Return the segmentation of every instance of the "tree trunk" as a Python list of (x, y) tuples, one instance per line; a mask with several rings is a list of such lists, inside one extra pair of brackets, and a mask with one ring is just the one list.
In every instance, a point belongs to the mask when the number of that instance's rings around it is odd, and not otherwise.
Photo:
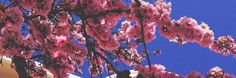
[(15, 56), (13, 56), (12, 61), (14, 63), (16, 72), (18, 73), (19, 78), (28, 78), (27, 72), (26, 69), (27, 64), (25, 59), (21, 57)]

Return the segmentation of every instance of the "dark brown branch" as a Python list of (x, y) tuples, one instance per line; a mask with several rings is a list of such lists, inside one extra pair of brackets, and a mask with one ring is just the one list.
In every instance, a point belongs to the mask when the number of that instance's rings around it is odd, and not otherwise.
[(139, 8), (141, 5), (141, 3), (137, 0), (134, 1), (137, 3), (137, 8), (135, 9), (139, 10), (137, 12), (137, 16), (139, 19), (139, 23), (141, 26), (141, 30), (142, 40), (144, 48), (144, 52), (145, 52), (148, 63), (150, 69), (151, 69), (151, 65), (149, 55), (147, 49), (146, 43), (145, 40), (144, 29), (143, 20), (143, 16), (140, 12), (140, 8)]
[(142, 22), (142, 18), (140, 18), (141, 30), (142, 38), (144, 49), (147, 59), (149, 67), (150, 69), (151, 67), (151, 65), (148, 52), (147, 49), (147, 48), (144, 35), (144, 27)]
[(0, 65), (1, 63), (3, 67), (3, 57), (0, 57)]
[[(96, 67), (94, 63), (93, 65), (93, 61), (94, 61), (92, 57), (92, 53), (93, 53), (91, 50), (91, 46), (90, 48), (91, 44), (88, 39), (90, 37), (87, 35), (86, 28), (86, 21), (84, 20), (86, 20), (83, 16), (81, 20), (82, 20), (82, 33), (85, 38), (86, 42), (87, 52), (88, 50), (88, 55), (89, 59), (88, 60), (92, 61), (92, 66), (95, 67)], [(84, 14), (83, 10), (81, 10), (81, 13)], [(91, 74), (90, 73), (91, 78), (92, 78)]]
[(85, 21), (88, 26), (91, 31), (92, 29), (92, 33), (93, 32), (95, 36), (97, 36), (99, 40), (102, 40), (100, 37), (95, 31), (90, 24), (89, 25), (87, 21)]
[(26, 60), (24, 58), (17, 56), (13, 56), (12, 61), (14, 63), (16, 72), (18, 73), (19, 78), (28, 78), (28, 75), (26, 70), (27, 64)]

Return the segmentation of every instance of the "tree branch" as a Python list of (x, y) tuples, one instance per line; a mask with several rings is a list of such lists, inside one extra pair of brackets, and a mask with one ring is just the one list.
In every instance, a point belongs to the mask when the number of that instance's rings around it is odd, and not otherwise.
[(13, 56), (12, 61), (14, 63), (16, 72), (18, 73), (19, 78), (28, 78), (28, 75), (26, 70), (27, 64), (25, 59), (21, 57), (17, 56)]
[(139, 8), (141, 5), (140, 1), (136, 0), (134, 1), (137, 3), (138, 9), (137, 7), (138, 13), (137, 11), (137, 16), (139, 19), (139, 23), (141, 26), (141, 30), (142, 40), (144, 48), (144, 52), (145, 52), (148, 63), (150, 69), (151, 69), (151, 65), (149, 55), (147, 49), (146, 43), (145, 40), (144, 29), (143, 20), (143, 16), (140, 12), (140, 8)]

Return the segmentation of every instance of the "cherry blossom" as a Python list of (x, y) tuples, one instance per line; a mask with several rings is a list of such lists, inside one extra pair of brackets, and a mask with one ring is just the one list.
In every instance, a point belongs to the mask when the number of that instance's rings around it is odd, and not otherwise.
[(43, 21), (38, 18), (32, 19), (32, 22), (29, 23), (29, 28), (35, 31), (32, 32), (32, 35), (33, 33), (36, 39), (36, 41), (41, 47), (44, 41), (43, 37), (44, 38), (46, 38), (46, 37), (51, 35), (52, 33), (52, 25), (50, 25), (48, 21)]
[(213, 41), (215, 42), (211, 44), (209, 48), (217, 53), (227, 56), (230, 55), (234, 55), (235, 57), (235, 51), (236, 53), (235, 48), (236, 48), (235, 45), (234, 39), (230, 36), (221, 36), (223, 37), (219, 37), (216, 41)]
[(20, 8), (14, 7), (7, 9), (5, 13), (7, 16), (8, 17), (10, 18), (8, 19), (6, 25), (9, 24), (11, 24), (15, 27), (20, 27), (20, 26), (23, 22), (23, 13), (18, 9)]
[(30, 61), (28, 63), (28, 67), (30, 72), (33, 77), (39, 78), (43, 78), (47, 76), (47, 74), (45, 70), (46, 69), (44, 69), (41, 67), (36, 67), (38, 66), (34, 63), (36, 62)]
[(76, 6), (78, 2), (76, 1), (78, 0), (61, 0), (61, 2), (60, 6), (64, 7), (65, 8), (74, 9)]
[(183, 77), (177, 74), (170, 72), (165, 71), (166, 68), (162, 65), (154, 64), (155, 65), (150, 66), (152, 67), (139, 65), (134, 67), (135, 70), (139, 71), (139, 75), (140, 74), (145, 78), (152, 78), (152, 77), (156, 78), (160, 77), (161, 78), (183, 78)]
[(36, 2), (34, 6), (33, 8), (32, 6), (32, 10), (33, 14), (40, 15), (45, 16), (43, 17), (47, 17), (47, 16), (51, 9), (51, 5), (53, 2), (53, 0), (36, 0)]
[(57, 36), (54, 38), (56, 38), (55, 42), (56, 40), (56, 45), (59, 46), (60, 46), (66, 43), (67, 39), (65, 36), (59, 35), (61, 36)]
[(218, 77), (223, 78), (235, 78), (233, 75), (226, 73), (220, 68), (216, 66), (217, 67), (212, 67), (214, 68), (210, 69), (206, 76), (206, 78)]
[(8, 57), (15, 56), (15, 55), (17, 56), (21, 56), (27, 59), (28, 57), (29, 59), (32, 55), (33, 48), (32, 50), (33, 46), (34, 48), (32, 37), (26, 37), (24, 38), (22, 34), (18, 33), (21, 31), (13, 28), (15, 27), (9, 26), (7, 26), (3, 28), (1, 32), (0, 42), (2, 47), (1, 48), (1, 55), (4, 55)]
[(195, 72), (191, 72), (185, 77), (188, 78), (203, 78), (201, 74), (202, 73)]
[(49, 69), (50, 72), (53, 73), (55, 78), (61, 77), (62, 78), (67, 78), (67, 74), (64, 73), (69, 73), (74, 71), (73, 69), (73, 65), (69, 57), (66, 56), (66, 54), (60, 51), (57, 51), (52, 54), (53, 55), (52, 60), (53, 61), (52, 64)]
[[(81, 66), (83, 66), (84, 62), (88, 62), (89, 66), (88, 70), (92, 76), (102, 75), (105, 68), (108, 73), (116, 73), (119, 75), (121, 70), (118, 69), (112, 64), (122, 62), (129, 66), (132, 66), (140, 74), (136, 77), (153, 78), (200, 78), (204, 77), (200, 73), (192, 72), (186, 75), (181, 75), (174, 72), (169, 72), (166, 67), (160, 64), (152, 64), (149, 57), (150, 52), (147, 48), (147, 43), (151, 43), (159, 34), (164, 37), (170, 40), (170, 42), (175, 42), (181, 45), (189, 43), (196, 43), (203, 47), (208, 48), (216, 53), (228, 56), (229, 55), (236, 57), (236, 45), (232, 36), (222, 36), (215, 40), (214, 34), (209, 25), (203, 22), (199, 23), (196, 19), (190, 17), (184, 16), (174, 20), (171, 16), (171, 3), (163, 0), (157, 0), (154, 4), (147, 2), (144, 0), (132, 0), (130, 4), (126, 4), (121, 0), (6, 0), (11, 2), (11, 4), (7, 6), (4, 4), (0, 3), (0, 56), (6, 56), (12, 58), (16, 68), (17, 67), (17, 63), (14, 58), (18, 57), (23, 59), (22, 63), (26, 62), (22, 68), (26, 68), (25, 71), (17, 70), (15, 71), (26, 73), (26, 69), (29, 75), (25, 74), (22, 76), (32, 76), (38, 78), (42, 78), (46, 77), (46, 69), (53, 74), (54, 78), (67, 78), (68, 74), (66, 73), (73, 73), (78, 72), (82, 74)], [(234, 75), (224, 72), (220, 67), (214, 67), (206, 74), (206, 78), (218, 77), (223, 78), (234, 78)], [(27, 35), (22, 35), (23, 31), (21, 31), (22, 23), (28, 27), (28, 31)], [(37, 66), (34, 61), (38, 61), (40, 59), (42, 66)], [(151, 54), (160, 55), (160, 50), (156, 50)], [(149, 65), (142, 65), (147, 59)], [(32, 55), (36, 51), (41, 53), (38, 55)], [(141, 45), (143, 48), (139, 49)]]
[(10, 1), (17, 2), (24, 8), (31, 8), (35, 5), (37, 0), (12, 0)]
[(160, 33), (160, 34), (174, 42), (176, 42), (180, 44), (185, 44), (187, 42), (194, 42), (199, 44), (204, 47), (208, 47), (209, 45), (213, 43), (214, 39), (214, 35), (213, 31), (209, 29), (208, 25), (204, 23), (201, 23), (200, 25), (195, 21), (197, 20), (187, 17), (181, 17), (180, 19), (176, 21), (172, 21), (169, 23), (163, 26), (161, 26)]

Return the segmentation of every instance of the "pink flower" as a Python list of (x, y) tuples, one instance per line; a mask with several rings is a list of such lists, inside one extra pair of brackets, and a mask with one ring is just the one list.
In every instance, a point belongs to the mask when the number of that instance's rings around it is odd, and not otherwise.
[(185, 77), (188, 78), (203, 78), (201, 74), (202, 73), (196, 72), (191, 72)]
[(209, 71), (206, 77), (206, 78), (217, 77), (223, 77), (224, 75), (224, 71), (220, 68), (216, 66), (217, 67), (214, 67), (211, 69)]
[(185, 44), (187, 42), (194, 42), (199, 44), (204, 47), (207, 47), (211, 45), (209, 44), (212, 44), (214, 40), (214, 33), (209, 28), (207, 24), (203, 23), (199, 25), (197, 24), (196, 20), (188, 17), (181, 17), (179, 20), (175, 21), (174, 20), (170, 22), (165, 25), (161, 26), (160, 30), (160, 34), (174, 42), (176, 42), (180, 44)]
[(213, 31), (209, 29), (208, 25), (204, 23), (203, 23), (199, 25), (202, 29), (202, 30), (204, 33), (202, 35), (202, 39), (200, 41), (200, 45), (204, 47), (207, 47), (211, 45), (209, 44), (212, 44), (214, 40), (214, 35)]
[(94, 26), (90, 28), (91, 27), (86, 27), (86, 30), (88, 31), (86, 31), (88, 34), (89, 35), (96, 39), (97, 40), (101, 40), (99, 39), (106, 41), (109, 39), (110, 39), (111, 35), (112, 37), (111, 31), (112, 30), (103, 25), (97, 25), (99, 26)]
[(228, 55), (235, 54), (235, 46), (234, 39), (230, 36), (221, 36), (223, 37), (219, 37), (215, 42), (211, 44), (209, 48), (217, 53), (228, 56)]
[[(58, 22), (58, 26), (69, 26), (68, 24), (70, 23), (67, 21), (71, 20), (71, 18), (69, 14), (67, 13), (69, 12), (61, 12), (56, 18)], [(68, 27), (68, 28), (69, 28), (70, 27)]]
[[(148, 24), (144, 26), (144, 33), (143, 31), (145, 42), (149, 42), (156, 38), (155, 33), (156, 30), (154, 29), (157, 27), (152, 24)], [(141, 26), (132, 26), (134, 27), (130, 27), (129, 31), (128, 29), (127, 32), (129, 38), (138, 39), (142, 39), (142, 37)]]
[(61, 46), (65, 45), (67, 41), (67, 37), (62, 35), (58, 36), (55, 36), (56, 42), (56, 46)]
[(174, 37), (176, 33), (175, 33), (174, 29), (173, 29), (175, 25), (171, 23), (170, 25), (165, 25), (161, 26), (159, 32), (160, 34), (168, 39), (170, 39)]
[(223, 77), (224, 78), (234, 78), (236, 77), (232, 74), (225, 73)]
[(46, 19), (47, 17), (47, 16), (51, 9), (51, 5), (53, 1), (54, 0), (37, 0), (36, 3), (32, 8), (32, 12), (36, 14), (44, 16)]
[(48, 20), (43, 21), (38, 18), (34, 18), (36, 19), (32, 19), (32, 23), (29, 23), (29, 27), (33, 32), (31, 33), (35, 36), (36, 40), (36, 42), (40, 45), (38, 46), (42, 46), (43, 42), (44, 42), (44, 38), (49, 37), (47, 36), (51, 36), (52, 32), (52, 25), (49, 24)]
[[(102, 8), (102, 4), (106, 1), (104, 0), (94, 0), (96, 1), (92, 0), (82, 0), (81, 3), (82, 5), (86, 5), (85, 10), (85, 11), (87, 14), (94, 13), (98, 13), (103, 11), (105, 9)], [(94, 7), (95, 6), (97, 7)]]
[(209, 45), (213, 43), (214, 39), (214, 37), (213, 32), (209, 32), (211, 33), (205, 33), (200, 41), (200, 45), (204, 47), (209, 47)]
[(145, 65), (147, 66), (138, 65), (134, 67), (134, 71), (135, 70), (139, 71), (139, 75), (140, 74), (145, 78), (150, 78), (154, 77), (155, 78), (160, 78), (158, 77), (163, 78), (184, 78), (180, 76), (179, 75), (174, 73), (165, 71), (165, 67), (163, 65), (159, 65), (155, 64), (151, 66), (151, 68), (148, 67), (150, 66)]
[[(102, 4), (103, 9), (109, 9), (107, 10), (114, 9), (124, 9), (125, 7), (124, 2), (123, 4), (122, 0), (105, 0)], [(102, 1), (104, 0), (100, 0)]]
[(89, 69), (90, 74), (93, 76), (97, 76), (99, 72), (98, 69), (99, 71), (99, 69), (93, 66), (90, 66)]
[(15, 55), (17, 56), (24, 57), (26, 59), (30, 58), (32, 54), (33, 49), (30, 48), (34, 48), (33, 42), (31, 38), (30, 40), (30, 37), (26, 38), (25, 39), (21, 33), (20, 35), (20, 30), (16, 30), (18, 29), (11, 26), (7, 26), (3, 28), (1, 32), (2, 36), (1, 34), (0, 41), (1, 51), (1, 55), (4, 55), (8, 57), (15, 56)]
[(183, 26), (183, 28), (190, 28), (190, 29), (198, 25), (196, 20), (191, 18), (189, 18), (185, 16), (186, 17), (182, 17), (177, 21), (178, 25)]
[(54, 52), (50, 55), (52, 55), (51, 60), (52, 58), (51, 66), (50, 64), (49, 70), (52, 74), (53, 72), (54, 78), (62, 77), (60, 78), (67, 78), (68, 74), (67, 76), (67, 73), (70, 73), (74, 71), (73, 66), (72, 59), (70, 59), (70, 58), (63, 50), (59, 50)]
[(9, 20), (8, 20), (6, 24), (10, 24), (14, 26), (13, 27), (21, 28), (20, 27), (23, 22), (24, 17), (23, 19), (23, 14), (20, 10), (19, 7), (12, 7), (7, 9), (6, 10), (5, 14), (11, 19)]
[(31, 8), (36, 4), (36, 0), (11, 0), (14, 2), (19, 2), (22, 7), (26, 9)]
[(74, 9), (76, 6), (78, 2), (76, 1), (78, 0), (61, 0), (61, 4), (60, 5), (64, 8)]
[(119, 43), (112, 37), (109, 38), (109, 39), (105, 41), (106, 40), (97, 40), (98, 42), (98, 44), (101, 48), (111, 51), (119, 47)]

